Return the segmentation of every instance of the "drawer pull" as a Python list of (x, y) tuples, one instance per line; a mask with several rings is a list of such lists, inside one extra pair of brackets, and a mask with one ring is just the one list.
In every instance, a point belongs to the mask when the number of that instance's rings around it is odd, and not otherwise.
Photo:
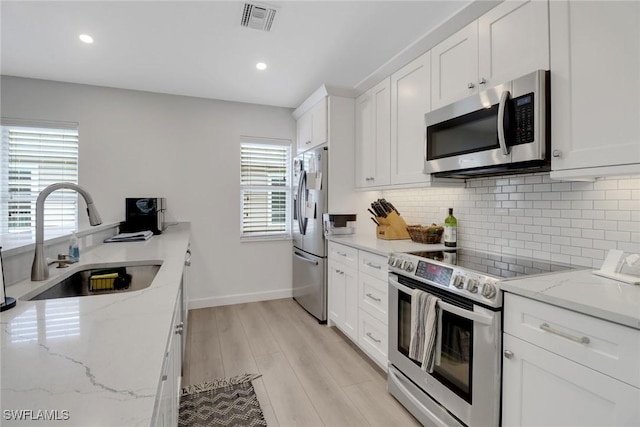
[(365, 265), (372, 268), (376, 269), (380, 269), (383, 268), (379, 265), (373, 264), (369, 262), (365, 262)]
[(590, 344), (590, 339), (584, 336), (582, 337), (577, 337), (566, 333), (561, 331), (556, 330), (550, 327), (547, 323), (540, 324), (540, 329), (547, 332), (557, 335), (575, 342), (583, 344)]
[(367, 332), (366, 335), (375, 342), (377, 343), (381, 343), (381, 340), (379, 340), (373, 337), (371, 333), (369, 332)]
[(366, 296), (371, 299), (377, 302), (381, 302), (381, 299), (379, 298), (374, 297), (372, 294), (368, 293), (367, 292)]
[(337, 251), (336, 253), (341, 256), (345, 257), (348, 255), (345, 253)]

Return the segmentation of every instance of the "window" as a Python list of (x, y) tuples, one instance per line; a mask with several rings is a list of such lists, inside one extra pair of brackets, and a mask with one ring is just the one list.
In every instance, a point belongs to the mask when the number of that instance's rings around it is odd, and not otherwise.
[(290, 235), (289, 214), (289, 204), (291, 187), (290, 182), (290, 155), (291, 145), (289, 141), (268, 139), (242, 138), (241, 143), (241, 238), (245, 239), (258, 238), (286, 238)]
[[(48, 185), (58, 182), (78, 183), (78, 135), (77, 124), (57, 123), (35, 124), (3, 119), (1, 128), (2, 136), (0, 149), (0, 234), (30, 231), (35, 230), (36, 201), (38, 194)], [(45, 205), (44, 228), (58, 228), (73, 229), (77, 228), (77, 193), (69, 190), (57, 190), (48, 197)]]

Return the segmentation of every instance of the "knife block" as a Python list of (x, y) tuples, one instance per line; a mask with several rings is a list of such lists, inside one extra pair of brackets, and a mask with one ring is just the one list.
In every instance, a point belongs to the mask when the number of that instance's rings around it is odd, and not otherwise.
[(395, 212), (390, 212), (386, 218), (382, 217), (376, 217), (376, 219), (380, 225), (376, 227), (376, 236), (378, 239), (389, 240), (393, 240), (410, 239), (410, 236), (407, 230), (407, 225), (404, 219)]

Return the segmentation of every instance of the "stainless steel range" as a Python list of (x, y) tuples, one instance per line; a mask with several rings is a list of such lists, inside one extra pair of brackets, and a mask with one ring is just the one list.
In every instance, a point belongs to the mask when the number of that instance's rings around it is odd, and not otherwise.
[[(389, 259), (389, 363), (388, 390), (397, 399), (424, 425), (445, 426), (473, 426), (492, 427), (500, 425), (502, 327), (501, 323), (502, 295), (498, 282), (513, 277), (565, 270), (572, 267), (533, 259), (461, 249), (456, 250), (407, 253), (393, 253)], [(412, 293), (415, 288), (440, 298), (438, 305), (440, 312), (437, 363), (432, 373), (424, 371), (418, 362), (408, 357), (411, 337), (411, 315)]]

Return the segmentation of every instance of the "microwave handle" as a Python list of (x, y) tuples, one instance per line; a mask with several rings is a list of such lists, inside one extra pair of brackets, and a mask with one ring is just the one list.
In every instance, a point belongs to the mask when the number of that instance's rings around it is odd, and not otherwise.
[(498, 140), (499, 144), (502, 151), (502, 154), (506, 156), (509, 155), (509, 148), (506, 144), (504, 126), (504, 121), (506, 110), (506, 104), (508, 99), (510, 95), (510, 91), (504, 91), (501, 96), (499, 104), (498, 113), (498, 124), (497, 122)]

